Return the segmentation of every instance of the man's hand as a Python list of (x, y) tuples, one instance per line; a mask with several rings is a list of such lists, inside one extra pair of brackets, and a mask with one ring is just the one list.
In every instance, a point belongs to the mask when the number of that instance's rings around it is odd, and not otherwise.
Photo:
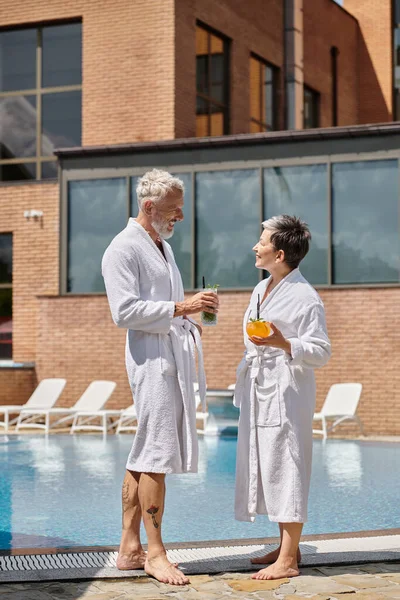
[(248, 338), (257, 346), (267, 346), (281, 349), (291, 355), (291, 346), (290, 342), (286, 339), (278, 328), (272, 323), (270, 323), (271, 328), (273, 333), (269, 336), (265, 338), (254, 336)]
[(196, 294), (191, 298), (182, 302), (177, 302), (176, 307), (175, 316), (181, 316), (193, 314), (203, 311), (217, 314), (219, 306), (219, 299), (217, 294), (213, 292), (203, 291)]

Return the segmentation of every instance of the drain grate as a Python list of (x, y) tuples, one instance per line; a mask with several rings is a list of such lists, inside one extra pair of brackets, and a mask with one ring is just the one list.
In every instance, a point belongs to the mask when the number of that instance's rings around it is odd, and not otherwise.
[[(81, 571), (88, 569), (94, 570), (113, 569), (117, 572), (116, 567), (117, 552), (112, 551), (104, 552), (72, 552), (49, 554), (39, 554), (0, 556), (0, 572), (44, 571), (77, 569)], [(368, 560), (368, 553), (393, 553), (393, 558), (400, 557), (400, 535), (384, 535), (386, 536), (345, 538), (310, 541), (300, 545), (304, 559), (304, 564), (308, 564), (307, 558), (321, 555), (333, 557), (349, 553), (356, 553), (362, 559), (361, 553)], [(222, 570), (229, 562), (243, 560), (248, 561), (253, 557), (259, 556), (275, 548), (274, 545), (256, 544), (252, 545), (227, 545), (215, 547), (202, 547), (175, 549), (168, 550), (168, 556), (171, 562), (178, 562), (195, 567), (203, 564), (219, 564)]]

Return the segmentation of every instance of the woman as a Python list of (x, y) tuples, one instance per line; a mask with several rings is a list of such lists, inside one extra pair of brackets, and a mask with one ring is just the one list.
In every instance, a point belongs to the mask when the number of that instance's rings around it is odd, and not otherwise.
[[(303, 525), (307, 518), (307, 505), (311, 471), (312, 449), (312, 426), (316, 392), (315, 388), (314, 369), (326, 364), (330, 356), (330, 342), (327, 334), (323, 303), (317, 293), (301, 274), (297, 266), (308, 252), (311, 236), (307, 225), (295, 217), (282, 215), (263, 222), (263, 231), (259, 241), (253, 249), (256, 255), (256, 268), (268, 270), (271, 276), (258, 284), (254, 290), (244, 320), (245, 354), (238, 368), (234, 404), (240, 408), (236, 474), (235, 514), (237, 520), (254, 521), (256, 514), (267, 514), (270, 520), (279, 523), (281, 542), (278, 549), (260, 558), (254, 559), (253, 564), (271, 564), (252, 576), (256, 579), (274, 579), (299, 575), (299, 543)], [(260, 317), (270, 323), (271, 332), (268, 337), (249, 337), (246, 332), (247, 322), (256, 318), (258, 300)]]

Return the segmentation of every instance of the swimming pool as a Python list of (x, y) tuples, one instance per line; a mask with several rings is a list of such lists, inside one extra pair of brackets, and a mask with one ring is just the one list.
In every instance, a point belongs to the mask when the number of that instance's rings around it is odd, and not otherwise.
[[(132, 440), (131, 435), (110, 436), (106, 439), (93, 435), (72, 436), (68, 435), (36, 436), (0, 436), (0, 549), (56, 546), (115, 545), (119, 543), (121, 515), (120, 496), (125, 463)], [(325, 443), (318, 440), (314, 444), (314, 460), (310, 500), (310, 519), (303, 532), (309, 534), (393, 528), (399, 527), (400, 444), (329, 440)], [(269, 522), (266, 517), (259, 517), (254, 524), (236, 522), (233, 517), (233, 504), (236, 438), (211, 437), (200, 440), (200, 457), (199, 474), (167, 477), (167, 510), (162, 524), (165, 542), (178, 542), (276, 536), (277, 525)]]

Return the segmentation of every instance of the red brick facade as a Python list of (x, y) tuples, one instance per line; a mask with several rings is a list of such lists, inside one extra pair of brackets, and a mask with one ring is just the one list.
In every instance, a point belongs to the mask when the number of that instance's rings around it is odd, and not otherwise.
[[(109, 144), (192, 136), (195, 131), (195, 28), (197, 19), (231, 38), (231, 133), (249, 132), (249, 56), (252, 51), (281, 69), (278, 97), (280, 128), (284, 126), (282, 65), (284, 60), (282, 2), (257, 0), (139, 0), (92, 1), (29, 0), (19, 3), (4, 0), (0, 5), (0, 26), (33, 24), (80, 17), (83, 21), (83, 145)], [(124, 332), (113, 326), (105, 296), (59, 297), (59, 185), (51, 183), (1, 185), (0, 190), (0, 232), (13, 232), (13, 335), (14, 361), (36, 362), (36, 375), (30, 371), (0, 370), (0, 403), (20, 403), (28, 398), (36, 383), (44, 377), (65, 377), (68, 382), (58, 405), (72, 405), (92, 379), (114, 379), (119, 384), (109, 404), (110, 408), (127, 406), (132, 400), (124, 369)], [(351, 15), (330, 0), (304, 1), (304, 82), (321, 93), (321, 126), (330, 126), (332, 122), (330, 47), (338, 46), (338, 125), (346, 125), (391, 119), (391, 41), (389, 0), (346, 1), (345, 6), (355, 14)], [(364, 387), (359, 413), (368, 434), (394, 434), (400, 431), (400, 380), (396, 354), (400, 348), (399, 319), (400, 288), (322, 290), (333, 347), (333, 358), (327, 367), (318, 373), (318, 407), (332, 382), (361, 381)], [(235, 369), (242, 353), (241, 320), (250, 295), (246, 292), (221, 293), (222, 304), (218, 328), (204, 331), (204, 349), (209, 387), (222, 388), (234, 381)], [(24, 210), (43, 210), (43, 219), (26, 220)], [(234, 341), (222, 347), (218, 340), (228, 338)]]

